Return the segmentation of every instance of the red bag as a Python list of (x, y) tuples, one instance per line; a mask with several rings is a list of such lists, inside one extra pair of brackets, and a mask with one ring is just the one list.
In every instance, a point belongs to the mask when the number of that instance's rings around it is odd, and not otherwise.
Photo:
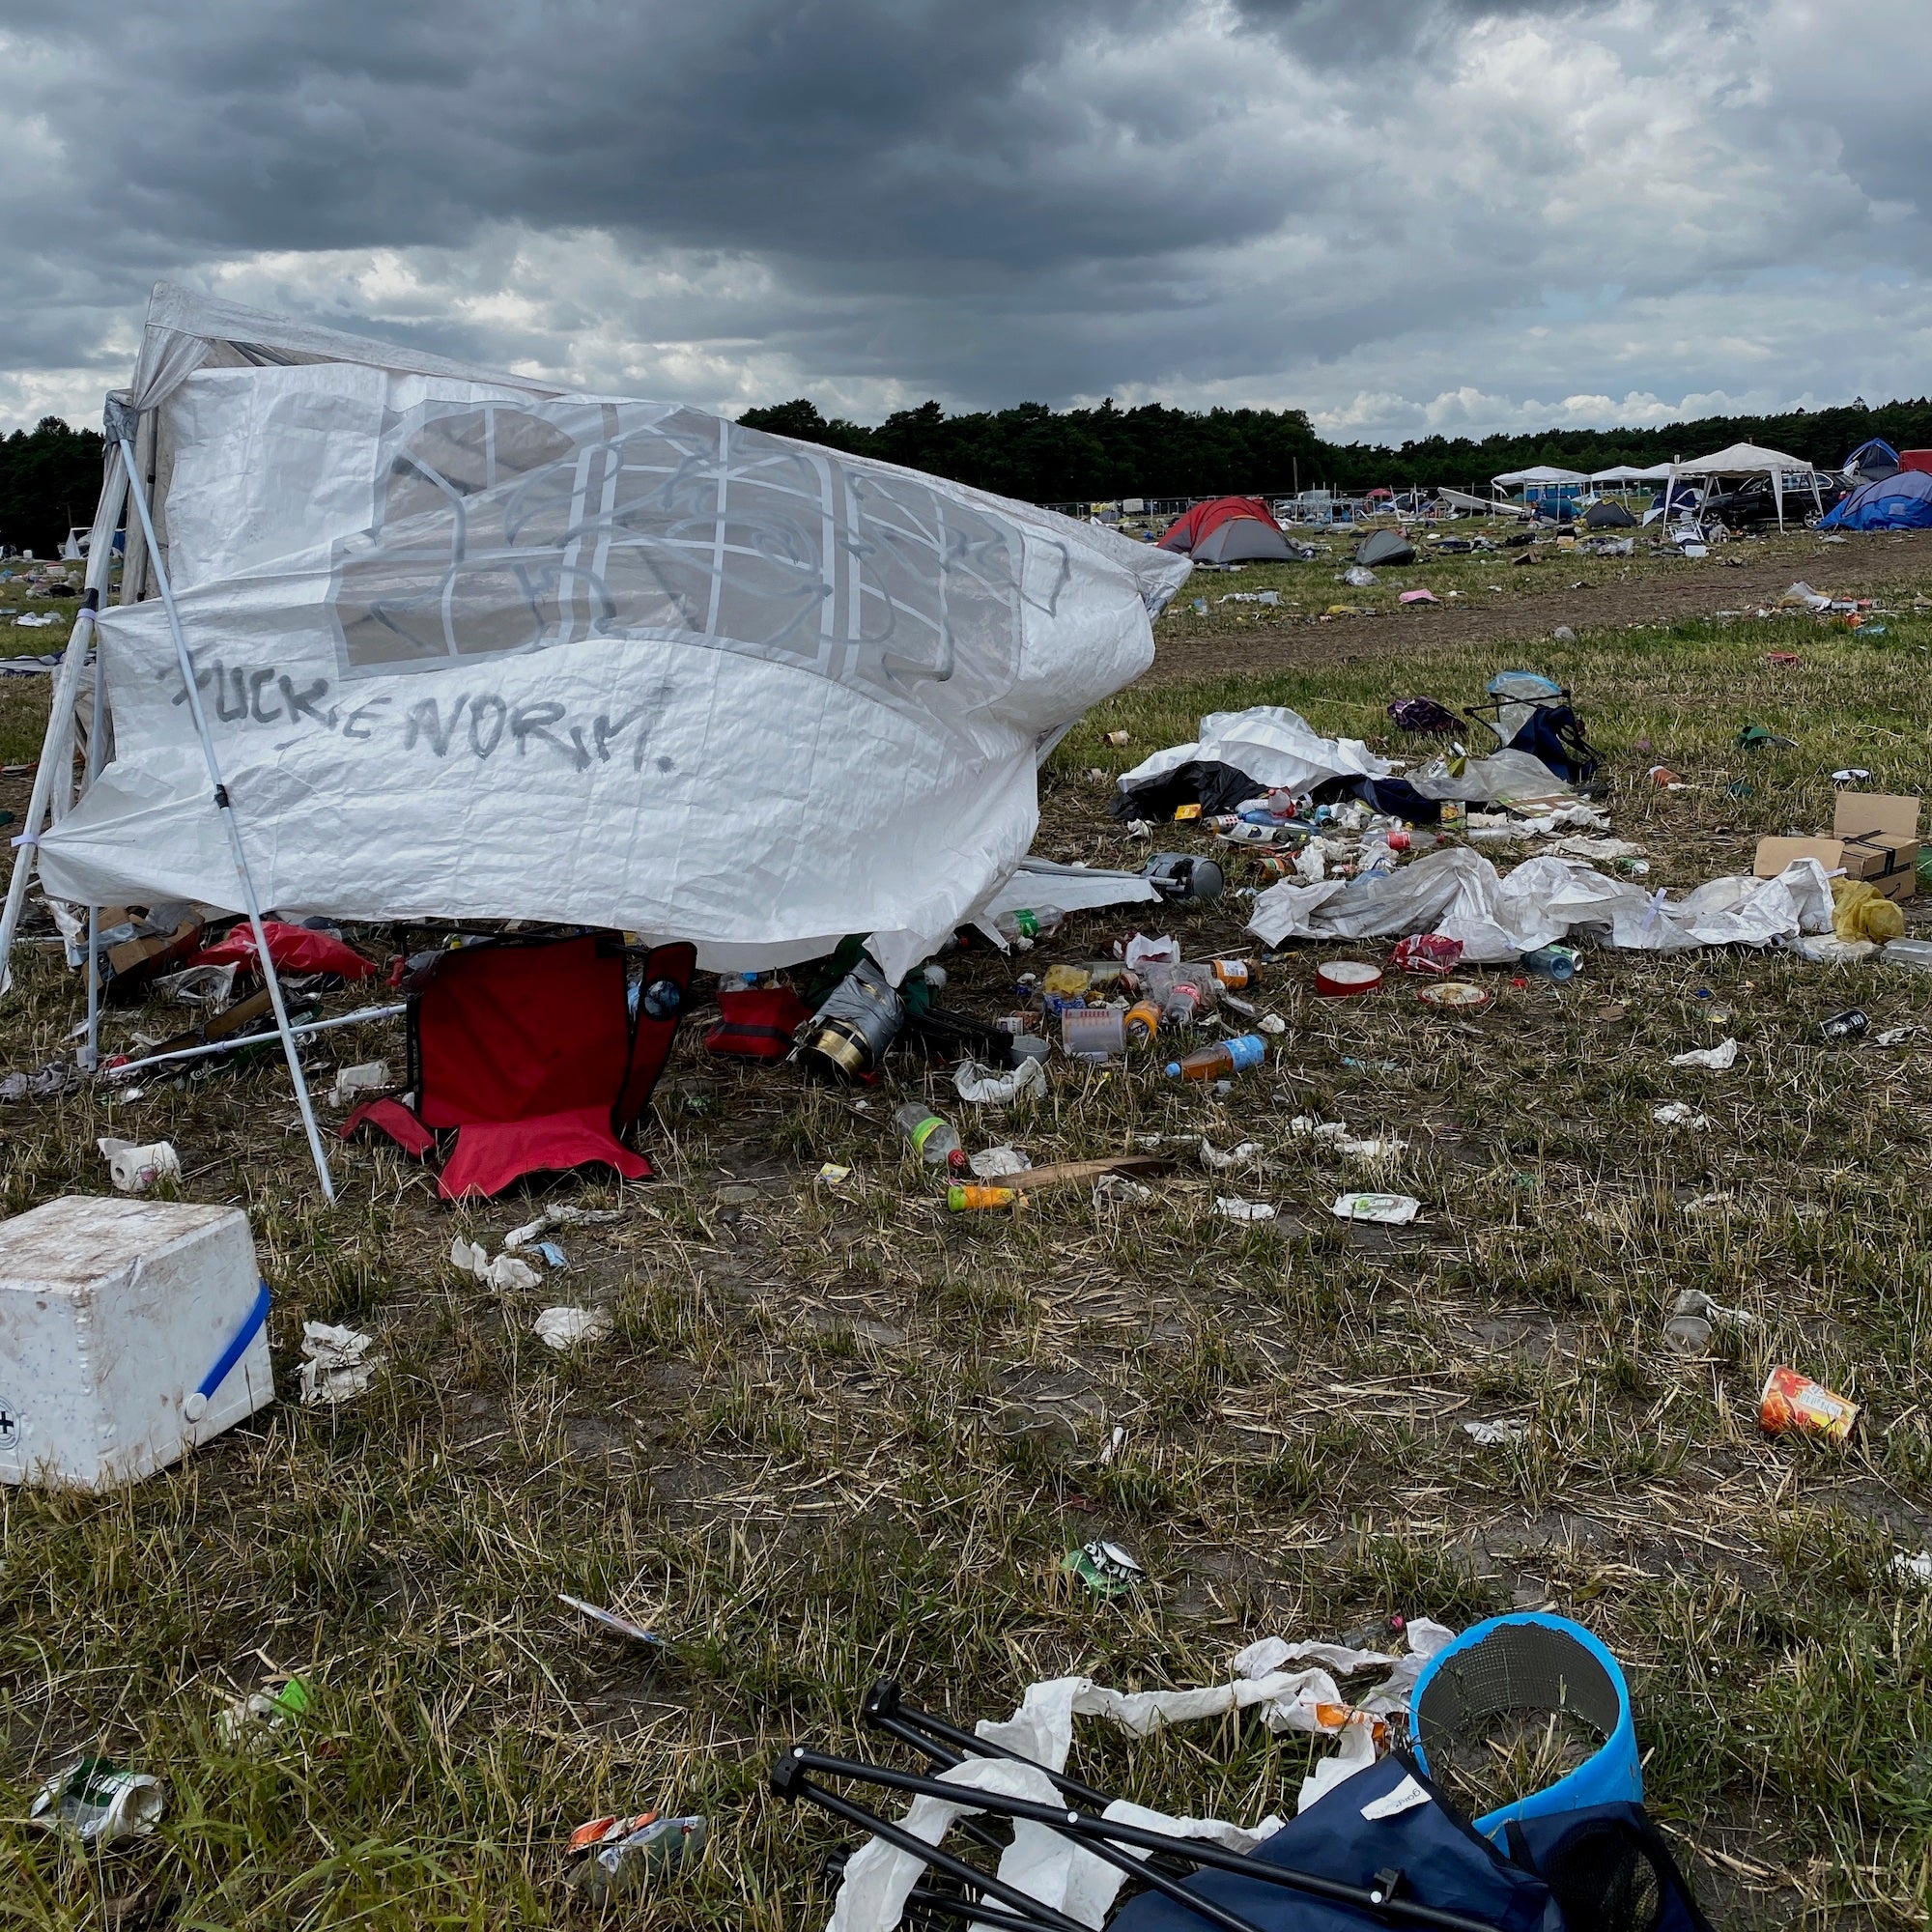
[[(278, 973), (295, 976), (331, 972), (347, 981), (370, 978), (377, 970), (373, 962), (327, 932), (270, 920), (262, 923), (270, 952)], [(189, 963), (193, 965), (236, 963), (243, 973), (260, 970), (253, 929), (244, 920), (216, 944), (200, 952)]]
[(797, 1030), (810, 1018), (810, 1011), (793, 991), (779, 985), (719, 992), (721, 1019), (706, 1032), (703, 1044), (710, 1053), (772, 1061), (782, 1059), (790, 1052)]

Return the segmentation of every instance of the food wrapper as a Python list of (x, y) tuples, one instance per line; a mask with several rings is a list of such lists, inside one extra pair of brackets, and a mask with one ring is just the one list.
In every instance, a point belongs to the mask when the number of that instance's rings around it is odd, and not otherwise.
[(1847, 1441), (1861, 1410), (1859, 1406), (1828, 1390), (1787, 1366), (1772, 1368), (1760, 1396), (1760, 1424), (1770, 1434), (1797, 1433), (1814, 1435), (1835, 1442)]

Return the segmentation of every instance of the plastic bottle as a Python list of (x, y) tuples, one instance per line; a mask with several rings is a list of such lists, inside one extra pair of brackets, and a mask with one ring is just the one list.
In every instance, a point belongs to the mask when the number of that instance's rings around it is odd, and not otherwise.
[(1209, 1002), (1203, 986), (1197, 979), (1191, 977), (1173, 980), (1161, 996), (1162, 1018), (1169, 1026), (1185, 1027), (1192, 1026), (1198, 1014), (1208, 1007)]
[(1265, 1051), (1265, 1040), (1259, 1034), (1244, 1034), (1193, 1051), (1166, 1067), (1167, 1077), (1205, 1081), (1228, 1077), (1262, 1065)]
[(994, 920), (994, 926), (1009, 944), (1024, 951), (1039, 940), (1051, 937), (1064, 923), (1065, 913), (1056, 908), (1042, 907), (1036, 909), (1018, 909), (1000, 913)]
[(918, 1102), (908, 1102), (896, 1109), (894, 1118), (907, 1140), (926, 1165), (963, 1168), (965, 1164), (963, 1149), (954, 1128)]
[(1576, 976), (1581, 965), (1581, 956), (1574, 948), (1551, 944), (1523, 954), (1519, 963), (1522, 972), (1558, 982), (1567, 981)]
[(1253, 982), (1252, 969), (1247, 962), (1217, 958), (1206, 963), (1212, 978), (1222, 987), (1237, 991), (1247, 989)]
[(1128, 1009), (1123, 1018), (1123, 1028), (1129, 1045), (1143, 1045), (1151, 1041), (1158, 1032), (1161, 1018), (1160, 1005), (1153, 999), (1144, 998)]
[(1884, 963), (1921, 971), (1932, 971), (1932, 942), (1911, 939), (1896, 939), (1884, 946), (1881, 955)]

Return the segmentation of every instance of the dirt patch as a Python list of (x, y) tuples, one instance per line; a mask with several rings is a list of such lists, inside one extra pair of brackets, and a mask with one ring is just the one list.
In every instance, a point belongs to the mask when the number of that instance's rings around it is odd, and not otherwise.
[[(1321, 616), (1200, 639), (1156, 637), (1156, 661), (1136, 687), (1420, 652), (1472, 642), (1548, 639), (1559, 624), (1577, 631), (1683, 622), (1753, 610), (1774, 600), (1809, 568), (1820, 589), (1855, 582), (1859, 594), (1932, 591), (1932, 532), (1895, 532), (1862, 536), (1844, 546), (1818, 547), (1815, 565), (1783, 545), (1773, 557), (1754, 554), (1756, 547), (1718, 548), (1700, 562), (1662, 558), (1642, 579), (1575, 587), (1575, 558), (1552, 553), (1534, 569), (1549, 585), (1524, 596), (1515, 582), (1510, 602), (1406, 606), (1351, 616)], [(1493, 566), (1521, 579), (1506, 554), (1497, 554)]]

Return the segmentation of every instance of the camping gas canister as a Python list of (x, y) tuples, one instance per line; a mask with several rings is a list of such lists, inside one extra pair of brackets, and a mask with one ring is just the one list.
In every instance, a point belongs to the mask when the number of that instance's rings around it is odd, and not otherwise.
[(904, 1005), (882, 970), (868, 957), (862, 957), (858, 965), (836, 986), (799, 1035), (796, 1056), (809, 1070), (837, 1079), (856, 1079), (874, 1069), (904, 1024)]
[(1221, 867), (1212, 859), (1183, 853), (1164, 852), (1155, 855), (1143, 869), (1143, 873), (1162, 898), (1171, 901), (1218, 898), (1223, 889), (1224, 875)]

